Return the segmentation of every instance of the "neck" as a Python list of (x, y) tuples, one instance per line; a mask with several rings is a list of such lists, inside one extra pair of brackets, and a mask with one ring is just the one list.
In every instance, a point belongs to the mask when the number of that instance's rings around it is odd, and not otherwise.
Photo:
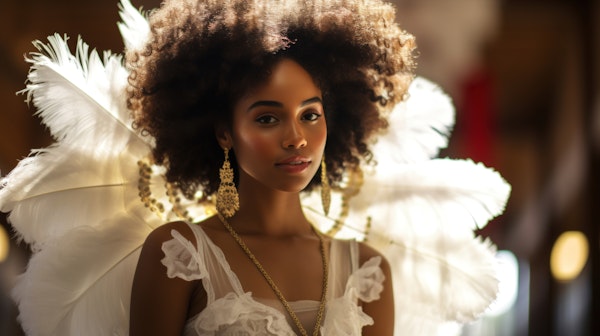
[(282, 235), (293, 235), (306, 234), (311, 232), (310, 224), (303, 213), (300, 200), (300, 196), (298, 192), (285, 192), (254, 185), (249, 185), (241, 183), (238, 190), (240, 202), (240, 209), (233, 217), (228, 220), (235, 229), (241, 234), (247, 233), (271, 235), (275, 236)]

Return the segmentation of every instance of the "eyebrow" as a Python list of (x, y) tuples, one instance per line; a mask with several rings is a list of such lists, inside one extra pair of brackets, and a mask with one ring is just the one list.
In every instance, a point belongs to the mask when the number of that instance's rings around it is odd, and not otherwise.
[[(276, 101), (265, 100), (261, 100), (263, 101), (257, 101), (250, 105), (247, 111), (249, 111), (255, 108), (260, 106), (275, 107), (281, 108), (284, 105), (280, 102)], [(300, 108), (301, 107), (315, 103), (321, 103), (322, 105), (322, 99), (319, 97), (315, 96), (315, 97), (307, 99), (300, 104)]]

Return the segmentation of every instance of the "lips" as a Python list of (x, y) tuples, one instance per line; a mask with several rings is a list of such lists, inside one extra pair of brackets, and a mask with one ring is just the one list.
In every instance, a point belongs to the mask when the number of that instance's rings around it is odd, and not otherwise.
[(275, 164), (278, 166), (283, 165), (299, 165), (306, 164), (311, 162), (311, 160), (307, 158), (299, 156), (295, 156), (286, 159)]
[(309, 165), (313, 162), (307, 158), (298, 156), (294, 156), (286, 159), (275, 164), (276, 167), (280, 168), (289, 173), (300, 173), (307, 169)]

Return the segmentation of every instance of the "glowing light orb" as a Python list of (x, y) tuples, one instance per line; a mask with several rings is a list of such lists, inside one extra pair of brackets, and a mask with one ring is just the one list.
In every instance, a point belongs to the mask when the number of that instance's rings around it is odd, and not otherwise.
[(589, 252), (588, 240), (582, 232), (576, 231), (568, 231), (561, 234), (556, 241), (552, 249), (550, 259), (550, 265), (552, 274), (556, 280), (563, 281), (569, 281), (574, 279), (580, 274), (586, 263), (588, 258)]

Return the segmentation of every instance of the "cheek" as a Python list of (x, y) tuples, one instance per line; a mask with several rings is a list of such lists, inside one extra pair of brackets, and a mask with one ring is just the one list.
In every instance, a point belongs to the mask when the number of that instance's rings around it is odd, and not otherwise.
[(270, 153), (272, 150), (273, 145), (273, 141), (267, 137), (253, 137), (249, 138), (241, 138), (240, 140), (241, 147), (243, 147), (245, 152), (249, 154), (245, 155), (251, 157), (264, 155)]
[[(238, 130), (236, 138), (236, 144), (238, 161), (247, 159), (252, 160), (261, 157), (266, 157), (270, 156), (273, 150), (273, 145), (276, 140), (275, 136), (271, 134), (265, 133), (254, 132), (246, 130)], [(240, 164), (244, 164), (241, 161)]]
[(326, 143), (327, 137), (327, 128), (325, 124), (323, 124), (315, 133), (313, 137), (313, 142), (319, 146), (320, 148), (324, 148)]

